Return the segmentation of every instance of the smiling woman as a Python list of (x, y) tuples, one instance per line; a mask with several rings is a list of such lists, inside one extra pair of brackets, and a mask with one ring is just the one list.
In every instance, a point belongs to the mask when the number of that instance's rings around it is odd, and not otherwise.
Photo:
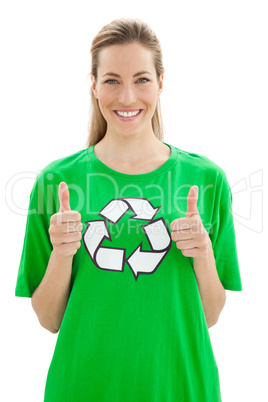
[[(144, 121), (139, 121), (144, 130), (149, 130), (155, 138), (162, 142), (164, 134), (159, 97), (162, 91), (164, 70), (162, 59), (161, 46), (157, 37), (149, 25), (140, 20), (122, 18), (104, 26), (92, 42), (91, 53), (91, 71), (90, 75), (92, 83), (91, 91), (91, 118), (89, 122), (89, 133), (87, 145), (89, 147), (99, 142), (106, 134), (110, 114), (103, 113), (102, 102), (102, 95), (122, 93), (112, 106), (112, 110), (126, 111), (130, 109), (146, 110), (146, 106), (143, 101), (139, 99), (137, 91), (142, 93), (154, 90), (154, 99), (146, 115), (143, 114)], [(123, 124), (124, 120), (117, 119), (118, 123), (122, 122), (124, 130), (133, 129)], [(100, 93), (100, 100), (98, 95), (103, 86), (108, 86), (105, 91)], [(108, 79), (113, 77), (117, 80)], [(128, 155), (131, 159), (133, 156)]]
[[(106, 131), (94, 149), (96, 155), (106, 160), (112, 155), (117, 158), (118, 162), (123, 156), (124, 161), (136, 159), (141, 161), (148, 158), (149, 149), (154, 149), (156, 153), (167, 148), (157, 139), (152, 126), (152, 121), (163, 85), (163, 73), (158, 78), (155, 69), (154, 62), (151, 51), (138, 42), (110, 46), (102, 49), (98, 55), (99, 63), (97, 71), (97, 76), (91, 73), (92, 89), (95, 97), (98, 101), (98, 106), (107, 124)], [(121, 147), (122, 141), (127, 144), (128, 152), (122, 156)], [(107, 80), (106, 77), (115, 77), (116, 80), (111, 78)]]
[(141, 20), (121, 18), (105, 25), (92, 42), (91, 96), (92, 110), (87, 148), (50, 163), (40, 172), (32, 189), (23, 247), (16, 288), (16, 296), (31, 297), (33, 307), (42, 326), (53, 333), (59, 332), (57, 342), (48, 372), (44, 402), (117, 402), (121, 401), (132, 402), (221, 402), (219, 377), (208, 329), (217, 322), (225, 302), (225, 289), (242, 290), (236, 247), (232, 210), (232, 195), (226, 175), (220, 167), (204, 156), (184, 151), (164, 141), (159, 98), (163, 88), (164, 71), (160, 44), (152, 29)]

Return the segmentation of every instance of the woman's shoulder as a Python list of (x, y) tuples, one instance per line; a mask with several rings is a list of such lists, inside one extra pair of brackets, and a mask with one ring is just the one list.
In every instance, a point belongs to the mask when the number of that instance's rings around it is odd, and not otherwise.
[(203, 171), (209, 172), (216, 175), (217, 176), (225, 177), (227, 175), (226, 174), (222, 166), (219, 164), (213, 159), (203, 154), (185, 150), (177, 147), (174, 148), (177, 148), (178, 154), (178, 160), (181, 164), (185, 165), (185, 168), (194, 169), (199, 170), (199, 174)]
[(52, 185), (58, 183), (74, 176), (78, 174), (85, 169), (84, 165), (88, 162), (88, 158), (87, 154), (88, 152), (88, 148), (83, 149), (73, 153), (53, 160), (42, 168), (38, 173), (36, 177), (35, 182), (33, 186), (32, 193), (40, 184), (42, 188), (43, 187), (48, 185)]
[(52, 161), (43, 167), (42, 172), (44, 173), (51, 173), (55, 172), (59, 169), (73, 169), (77, 163), (82, 163), (87, 161), (87, 154), (88, 148), (87, 148), (80, 150), (73, 153), (56, 159)]
[(231, 189), (226, 172), (225, 171), (222, 166), (209, 157), (202, 154), (188, 151), (184, 150), (178, 148), (178, 171), (180, 175), (180, 173), (189, 180), (189, 178), (194, 180), (195, 183), (200, 183), (200, 185), (205, 186), (207, 185), (214, 190), (219, 200), (219, 204), (225, 204), (229, 203), (232, 198)]

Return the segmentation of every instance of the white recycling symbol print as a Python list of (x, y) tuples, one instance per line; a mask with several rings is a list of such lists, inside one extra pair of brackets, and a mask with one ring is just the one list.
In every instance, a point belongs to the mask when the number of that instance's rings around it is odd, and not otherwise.
[[(127, 262), (137, 281), (139, 274), (153, 274), (170, 249), (172, 241), (169, 231), (163, 218), (153, 219), (161, 207), (155, 207), (146, 199), (133, 197), (123, 198), (113, 199), (97, 214), (106, 220), (94, 220), (85, 222), (87, 225), (83, 235), (83, 239), (86, 249), (94, 264), (100, 269), (114, 271), (123, 271), (125, 262)], [(152, 251), (142, 250), (142, 241), (138, 246), (126, 259), (126, 251), (124, 248), (104, 247), (101, 246), (103, 239), (106, 238), (112, 241), (106, 221), (116, 224), (130, 208), (135, 215), (129, 218), (149, 221), (149, 223), (143, 225), (142, 228), (147, 238)]]

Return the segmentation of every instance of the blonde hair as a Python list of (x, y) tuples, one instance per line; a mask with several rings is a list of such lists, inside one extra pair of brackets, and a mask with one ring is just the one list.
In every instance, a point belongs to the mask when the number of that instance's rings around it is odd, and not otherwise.
[[(113, 21), (102, 28), (92, 41), (91, 51), (91, 71), (88, 75), (94, 75), (96, 82), (98, 77), (97, 73), (99, 62), (99, 55), (101, 50), (106, 47), (118, 44), (122, 44), (139, 43), (152, 52), (153, 59), (158, 83), (159, 83), (160, 75), (164, 73), (165, 70), (162, 61), (162, 53), (160, 43), (150, 26), (141, 20), (136, 18), (120, 18)], [(98, 102), (91, 87), (90, 89), (91, 101), (90, 117), (88, 125), (88, 129), (89, 133), (86, 146), (89, 147), (99, 142), (105, 135), (107, 128), (107, 123), (100, 110)], [(159, 97), (152, 120), (152, 126), (155, 136), (162, 142), (164, 138), (164, 131), (161, 113), (160, 100)]]

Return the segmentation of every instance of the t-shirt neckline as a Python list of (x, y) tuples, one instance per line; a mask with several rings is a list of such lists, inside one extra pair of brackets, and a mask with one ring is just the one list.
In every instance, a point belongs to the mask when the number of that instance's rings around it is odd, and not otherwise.
[(171, 153), (168, 159), (160, 166), (156, 169), (150, 172), (138, 174), (128, 174), (117, 171), (109, 167), (98, 158), (97, 157), (94, 152), (94, 148), (97, 144), (97, 143), (88, 148), (88, 151), (91, 162), (92, 162), (101, 170), (112, 176), (127, 180), (139, 180), (148, 179), (156, 176), (162, 174), (169, 169), (170, 169), (177, 159), (178, 155), (178, 151), (176, 147), (175, 147), (170, 144), (164, 142), (162, 143), (170, 147)]

